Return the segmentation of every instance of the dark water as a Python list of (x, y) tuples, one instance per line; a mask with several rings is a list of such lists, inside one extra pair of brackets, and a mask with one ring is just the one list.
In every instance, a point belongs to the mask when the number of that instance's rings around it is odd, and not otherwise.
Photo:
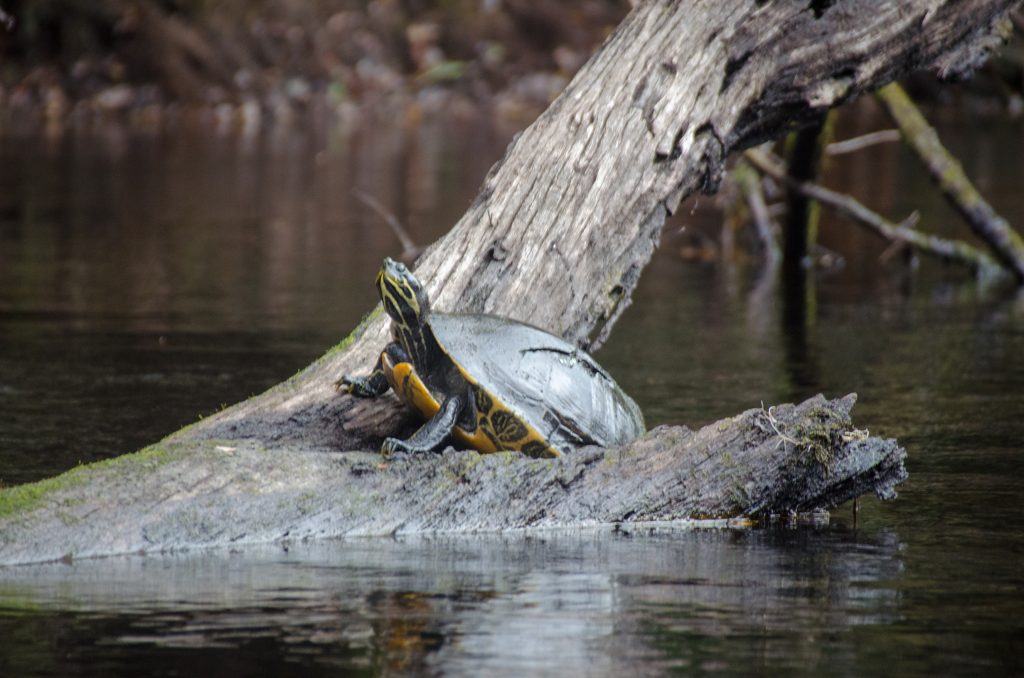
[[(699, 231), (718, 237), (712, 198), (683, 209), (641, 282), (637, 298), (598, 357), (640, 402), (649, 422), (699, 425), (758, 405), (857, 391), (856, 424), (898, 439), (908, 448), (911, 477), (894, 503), (863, 499), (856, 524), (850, 506), (839, 508), (825, 527), (685, 531), (677, 529), (337, 542), (165, 558), (126, 558), (0, 571), (0, 675), (444, 673), (658, 674), (668, 672), (841, 674), (1020, 674), (1024, 668), (1024, 510), (1024, 297), (977, 286), (958, 271), (925, 261), (914, 273), (897, 261), (878, 262), (885, 245), (825, 214), (822, 241), (847, 259), (843, 270), (815, 277), (806, 297), (797, 303), (755, 265), (685, 263), (677, 253)], [(188, 131), (158, 134), (102, 127), (56, 136), (0, 133), (0, 480), (9, 485), (45, 477), (77, 464), (127, 452), (289, 376), (338, 341), (373, 304), (372, 276), (382, 257), (399, 249), (390, 231), (350, 191), (359, 187), (388, 205), (421, 244), (434, 239), (465, 210), (489, 164), (499, 157), (509, 137), (482, 124), (425, 120), (414, 125), (375, 121), (325, 132), (277, 131), (250, 138)], [(887, 145), (833, 162), (827, 181), (897, 218), (916, 208), (928, 229), (957, 234), (963, 228), (901, 148)], [(946, 124), (942, 131), (979, 185), (1011, 222), (1024, 224), (1024, 136), (1019, 123)], [(846, 126), (874, 125), (869, 109)]]

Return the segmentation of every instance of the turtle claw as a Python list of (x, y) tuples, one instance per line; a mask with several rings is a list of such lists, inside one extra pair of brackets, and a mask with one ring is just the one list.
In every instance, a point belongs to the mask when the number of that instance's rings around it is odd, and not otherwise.
[(350, 394), (357, 397), (371, 397), (375, 395), (369, 385), (369, 381), (367, 378), (345, 375), (333, 383), (337, 392)]
[(390, 437), (385, 439), (381, 447), (380, 452), (383, 457), (388, 459), (400, 456), (404, 456), (410, 454), (413, 450), (403, 441), (396, 438)]

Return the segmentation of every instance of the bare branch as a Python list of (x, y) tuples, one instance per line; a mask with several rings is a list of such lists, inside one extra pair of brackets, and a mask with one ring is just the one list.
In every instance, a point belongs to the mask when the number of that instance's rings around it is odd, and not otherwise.
[(416, 245), (395, 215), (387, 209), (374, 197), (357, 188), (352, 188), (352, 195), (378, 214), (392, 230), (402, 245), (403, 249), (402, 258), (408, 261), (414, 261), (424, 249)]
[(942, 145), (936, 133), (900, 86), (895, 82), (878, 90), (876, 94), (900, 129), (905, 139), (924, 164), (946, 198), (964, 217), (976, 235), (986, 242), (995, 255), (1016, 277), (1019, 283), (1024, 284), (1024, 240), (991, 206), (981, 195), (967, 177), (958, 161)]
[(992, 276), (1001, 270), (999, 264), (985, 253), (966, 243), (949, 240), (917, 231), (907, 225), (909, 220), (896, 225), (849, 196), (833, 191), (811, 182), (796, 182), (789, 178), (780, 162), (758, 151), (748, 150), (744, 157), (756, 168), (777, 180), (787, 183), (790, 187), (806, 196), (829, 206), (845, 216), (890, 240), (905, 243), (924, 253), (944, 259), (960, 262), (968, 266), (980, 276)]
[(899, 130), (891, 129), (886, 130), (880, 130), (842, 141), (829, 144), (825, 150), (826, 154), (830, 156), (835, 156), (854, 152), (877, 144), (899, 141), (901, 137)]
[(760, 176), (750, 167), (738, 167), (734, 174), (735, 180), (746, 201), (759, 238), (765, 248), (766, 262), (770, 267), (777, 264), (781, 257), (780, 248), (775, 233), (775, 229), (765, 199)]

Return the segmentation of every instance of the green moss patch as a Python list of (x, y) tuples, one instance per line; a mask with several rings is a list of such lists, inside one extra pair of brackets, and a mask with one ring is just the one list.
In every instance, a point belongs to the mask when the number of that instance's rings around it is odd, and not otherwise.
[(834, 459), (834, 449), (844, 441), (843, 435), (852, 429), (852, 421), (849, 414), (829, 407), (813, 407), (790, 428), (779, 422), (770, 407), (759, 413), (761, 420), (755, 419), (755, 423), (761, 431), (774, 434), (786, 443), (807, 451), (812, 459), (825, 466), (829, 465)]
[(807, 417), (799, 422), (793, 429), (790, 434), (800, 447), (809, 451), (815, 460), (823, 465), (827, 465), (833, 461), (834, 455), (833, 451), (842, 433), (852, 427), (852, 422), (848, 414), (844, 414), (828, 408), (817, 407), (808, 412)]
[(10, 488), (0, 491), (0, 519), (5, 519), (18, 515), (23, 515), (37, 508), (47, 502), (49, 498), (56, 493), (84, 484), (87, 479), (86, 475), (83, 471), (84, 467), (79, 467), (55, 477)]
[[(60, 475), (39, 481), (0, 490), (0, 520), (26, 514), (52, 501), (54, 496), (84, 485), (100, 471), (119, 473), (123, 470), (142, 466), (147, 470), (153, 470), (183, 455), (184, 446), (166, 446), (157, 444), (136, 452), (105, 460), (79, 466)], [(70, 507), (82, 503), (81, 497), (66, 497), (60, 505)]]

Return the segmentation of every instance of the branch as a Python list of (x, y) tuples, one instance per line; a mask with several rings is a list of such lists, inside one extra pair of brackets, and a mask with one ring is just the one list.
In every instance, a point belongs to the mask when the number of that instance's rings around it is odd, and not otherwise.
[(966, 176), (960, 164), (942, 145), (936, 133), (900, 86), (894, 83), (880, 89), (876, 94), (900, 129), (905, 139), (917, 154), (946, 198), (962, 215), (976, 234), (988, 245), (995, 255), (1015, 276), (1020, 284), (1024, 284), (1024, 240), (985, 200)]
[(742, 165), (736, 168), (733, 173), (734, 180), (746, 200), (759, 239), (765, 249), (766, 262), (769, 267), (776, 265), (781, 258), (781, 251), (775, 233), (775, 229), (769, 213), (759, 175), (750, 166)]
[(414, 261), (424, 249), (417, 246), (396, 216), (381, 204), (377, 199), (358, 188), (353, 188), (352, 195), (372, 209), (391, 229), (400, 242), (403, 249), (402, 258), (409, 262)]
[(744, 157), (759, 170), (808, 197), (817, 200), (887, 239), (909, 245), (924, 253), (947, 260), (956, 261), (967, 265), (980, 277), (996, 276), (1001, 270), (999, 264), (985, 253), (966, 243), (948, 240), (937, 236), (925, 234), (910, 227), (908, 223), (896, 224), (887, 220), (850, 196), (838, 193), (811, 182), (796, 182), (789, 177), (780, 163), (755, 150), (747, 150)]
[(826, 154), (830, 156), (840, 155), (858, 151), (878, 144), (899, 141), (901, 137), (899, 130), (880, 130), (839, 142), (835, 142), (828, 145), (825, 150)]

